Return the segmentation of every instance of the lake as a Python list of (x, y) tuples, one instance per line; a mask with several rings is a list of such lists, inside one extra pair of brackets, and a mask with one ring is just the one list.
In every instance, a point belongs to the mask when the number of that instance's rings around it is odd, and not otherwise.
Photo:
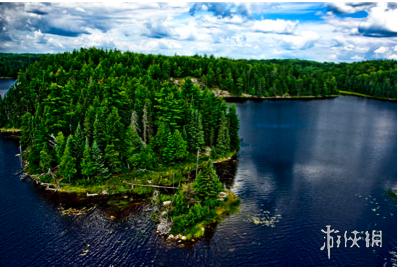
[(8, 90), (16, 80), (14, 79), (0, 79), (0, 94), (3, 98), (4, 96)]
[[(60, 214), (60, 205), (37, 189), (31, 181), (22, 182), (14, 173), (19, 171), (18, 141), (0, 138), (0, 266), (274, 266), (391, 266), (393, 256), (390, 252), (397, 252), (397, 214), (396, 202), (386, 191), (397, 186), (397, 103), (388, 102), (351, 96), (343, 96), (334, 99), (316, 100), (248, 101), (237, 103), (237, 110), (241, 123), (240, 135), (243, 139), (238, 157), (239, 163), (232, 189), (242, 201), (239, 214), (226, 218), (214, 232), (192, 245), (180, 247), (156, 235), (155, 227), (145, 206), (137, 206), (136, 210), (121, 221), (110, 221), (98, 207), (83, 216), (68, 216)], [(382, 248), (377, 246), (366, 248), (364, 240), (357, 241), (359, 247), (351, 247), (351, 240), (344, 247), (344, 231), (351, 238), (355, 229), (363, 238), (365, 231), (382, 230)], [(335, 242), (329, 261), (326, 249), (320, 250), (325, 241), (321, 228), (326, 231), (326, 224), (338, 230), (342, 240), (338, 249)]]

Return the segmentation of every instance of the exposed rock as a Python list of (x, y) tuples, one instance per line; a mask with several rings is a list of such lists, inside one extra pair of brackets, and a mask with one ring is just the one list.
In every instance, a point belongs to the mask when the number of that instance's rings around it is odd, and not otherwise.
[(220, 192), (218, 195), (218, 200), (220, 201), (224, 201), (228, 194), (225, 192)]
[(210, 91), (213, 92), (216, 96), (223, 97), (229, 97), (231, 96), (229, 92), (227, 91), (225, 91), (217, 89), (218, 90), (214, 90)]
[(163, 204), (163, 206), (167, 207), (168, 206), (171, 204), (171, 201), (164, 201)]
[(167, 221), (167, 219), (166, 218), (162, 218), (161, 217), (160, 222), (157, 227), (157, 232), (158, 230), (161, 235), (167, 235), (170, 231), (171, 230), (171, 226), (172, 222)]
[(225, 192), (221, 192), (217, 195), (220, 197), (225, 198), (228, 194)]
[(202, 154), (205, 156), (210, 156), (211, 154), (211, 149), (208, 145), (206, 148), (205, 146), (205, 152)]
[(107, 195), (108, 194), (106, 190), (104, 190), (101, 192), (103, 195)]

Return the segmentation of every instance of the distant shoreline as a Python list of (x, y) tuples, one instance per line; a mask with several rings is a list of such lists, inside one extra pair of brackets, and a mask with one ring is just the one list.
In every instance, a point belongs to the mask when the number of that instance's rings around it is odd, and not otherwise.
[(379, 100), (393, 102), (397, 102), (397, 99), (378, 97), (371, 96), (358, 93), (346, 91), (340, 91), (340, 95), (318, 96), (301, 96), (293, 97), (295, 96), (281, 97), (282, 96), (274, 97), (267, 97), (245, 96), (217, 96), (222, 98), (227, 101), (232, 102), (236, 101), (237, 102), (248, 100), (267, 100), (276, 101), (281, 100), (279, 101), (286, 100), (316, 100), (329, 99), (336, 98), (340, 96), (349, 95)]
[(305, 96), (291, 97), (293, 96), (285, 97), (266, 97), (246, 96), (218, 96), (221, 97), (227, 101), (234, 101), (253, 100), (270, 100), (274, 101), (279, 100), (311, 100), (328, 99), (335, 98), (339, 96), (340, 95), (332, 95), (328, 96)]
[(384, 101), (397, 102), (397, 99), (387, 98), (380, 97), (376, 97), (359, 93), (347, 91), (339, 91), (341, 95), (351, 95), (355, 96), (368, 98), (382, 100)]

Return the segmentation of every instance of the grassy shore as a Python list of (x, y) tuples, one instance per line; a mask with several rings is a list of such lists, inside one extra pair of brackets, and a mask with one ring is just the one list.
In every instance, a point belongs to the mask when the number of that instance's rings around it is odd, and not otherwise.
[(233, 192), (228, 190), (224, 190), (227, 194), (225, 198), (219, 206), (214, 209), (216, 213), (214, 218), (207, 219), (198, 223), (190, 229), (183, 232), (179, 234), (170, 234), (173, 236), (167, 238), (178, 240), (178, 239), (187, 240), (197, 239), (203, 236), (205, 232), (206, 228), (214, 227), (218, 224), (222, 222), (223, 218), (227, 216), (232, 214), (239, 213), (239, 208), (241, 201)]
[(395, 101), (396, 103), (397, 99), (389, 98), (380, 97), (376, 97), (372, 96), (359, 93), (355, 92), (345, 91), (341, 91), (341, 90), (339, 91), (341, 95), (350, 95), (363, 97), (375, 99), (390, 101)]
[(10, 133), (19, 132), (22, 130), (15, 128), (11, 127), (13, 128), (0, 128), (0, 132), (5, 132), (3, 133), (7, 132)]
[(320, 99), (324, 99), (335, 98), (339, 96), (340, 95), (329, 95), (325, 96), (283, 96), (267, 97), (247, 96), (219, 96), (226, 100), (291, 100), (289, 99), (302, 100)]
[[(194, 180), (196, 173), (196, 161), (178, 163), (172, 166), (168, 166), (160, 167), (155, 170), (141, 170), (118, 174), (103, 182), (97, 182), (86, 179), (83, 179), (69, 184), (68, 179), (63, 179), (59, 181), (60, 189), (57, 191), (61, 193), (88, 194), (100, 194), (104, 191), (108, 194), (124, 194), (151, 195), (155, 189), (162, 190), (174, 190), (171, 188), (161, 188), (164, 187), (176, 187), (182, 183)], [(54, 180), (48, 175), (46, 176), (41, 176), (38, 180), (42, 183), (51, 183), (52, 187), (56, 187)], [(213, 161), (216, 163), (227, 161), (237, 154), (235, 151), (229, 153), (226, 157), (221, 158)], [(209, 158), (208, 156), (203, 156), (199, 158), (199, 170)]]

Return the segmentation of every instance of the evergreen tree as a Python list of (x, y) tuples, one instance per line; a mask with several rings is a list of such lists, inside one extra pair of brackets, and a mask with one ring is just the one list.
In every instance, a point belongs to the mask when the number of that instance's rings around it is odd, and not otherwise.
[(56, 137), (56, 142), (55, 149), (57, 157), (57, 162), (60, 163), (61, 163), (61, 161), (63, 154), (65, 150), (66, 143), (65, 138), (62, 132), (59, 132), (57, 136)]
[(73, 136), (69, 136), (66, 145), (59, 167), (61, 171), (62, 176), (66, 179), (68, 179), (70, 183), (72, 181), (71, 180), (77, 172), (76, 165), (76, 158), (72, 156), (70, 149), (71, 141), (71, 137)]
[(42, 172), (47, 172), (49, 168), (50, 170), (51, 168), (51, 158), (48, 147), (47, 143), (44, 143), (41, 151), (40, 152), (40, 166), (42, 170)]
[(119, 155), (120, 155), (119, 151), (117, 151), (115, 145), (113, 144), (109, 144), (106, 146), (104, 158), (106, 162), (111, 169), (112, 172), (120, 172), (120, 165), (121, 163)]
[(197, 192), (198, 198), (203, 201), (208, 200), (213, 200), (217, 199), (218, 194), (222, 191), (222, 184), (219, 180), (214, 168), (213, 164), (210, 159), (206, 164), (203, 171), (200, 171), (197, 177), (194, 182), (194, 187)]
[(213, 159), (217, 159), (218, 158), (216, 150), (214, 146), (212, 146), (211, 151), (211, 158)]
[(164, 163), (172, 164), (176, 164), (175, 163), (174, 161), (176, 156), (175, 155), (177, 145), (176, 144), (176, 140), (175, 142), (174, 137), (170, 132), (168, 135), (166, 147), (163, 148), (162, 153), (162, 159)]
[(156, 147), (162, 157), (163, 151), (167, 146), (170, 130), (167, 123), (165, 122), (161, 122), (156, 135), (154, 139), (154, 140)]
[(204, 135), (202, 121), (202, 117), (199, 111), (190, 107), (190, 113), (189, 122), (187, 128), (187, 137), (189, 150), (194, 152), (202, 149), (205, 143), (204, 140)]
[(80, 170), (81, 169), (80, 164), (82, 156), (83, 158), (83, 154), (85, 147), (85, 141), (84, 134), (81, 128), (80, 124), (79, 122), (76, 131), (74, 135), (74, 144), (75, 142), (74, 148), (76, 148), (76, 154), (74, 157), (76, 158), (78, 170)]
[(239, 124), (239, 120), (238, 116), (236, 112), (236, 108), (235, 104), (231, 104), (231, 106), (229, 107), (227, 116), (229, 120), (229, 124), (230, 144), (230, 148), (233, 150), (239, 150), (240, 144), (240, 139), (238, 133), (240, 127)]
[(92, 158), (94, 165), (94, 174), (97, 179), (102, 181), (103, 180), (108, 179), (111, 175), (107, 167), (105, 167), (104, 162), (103, 156), (97, 144), (97, 142), (98, 141), (94, 140), (91, 153), (92, 153)]
[(142, 168), (149, 169), (154, 169), (156, 166), (158, 162), (158, 158), (157, 158), (155, 153), (153, 150), (151, 145), (147, 145), (141, 153), (141, 164)]
[(96, 119), (94, 123), (94, 140), (96, 140), (98, 144), (98, 146), (101, 150), (102, 151), (104, 150), (106, 146), (105, 129), (105, 125), (103, 121), (102, 122), (103, 116), (102, 110), (101, 108), (99, 112), (97, 112)]
[[(22, 118), (22, 135), (20, 139), (20, 140), (22, 147), (26, 147), (30, 144), (32, 143), (33, 137), (34, 128), (33, 123), (33, 118), (31, 114), (32, 113), (26, 112)], [(3, 118), (2, 119), (0, 114), (0, 121), (3, 120), (4, 120), (5, 123), (6, 117), (5, 113)], [(1, 100), (1, 96), (0, 94), (0, 98)], [(1, 110), (1, 106), (0, 108)]]
[(91, 151), (88, 138), (86, 138), (85, 147), (81, 164), (82, 174), (85, 176), (89, 179), (94, 175), (95, 171), (94, 165), (93, 161), (91, 157)]
[(173, 135), (173, 140), (175, 141), (176, 145), (175, 155), (175, 159), (179, 160), (183, 160), (188, 156), (187, 145), (187, 144), (180, 132), (177, 130), (176, 129)]
[(219, 131), (217, 139), (216, 149), (218, 154), (222, 156), (224, 156), (229, 153), (230, 149), (230, 141), (229, 132), (227, 124), (228, 124), (227, 121), (226, 117), (224, 113), (222, 113), (219, 126)]
[(130, 125), (127, 129), (125, 141), (124, 149), (121, 154), (124, 154), (124, 159), (127, 160), (127, 165), (130, 169), (130, 165), (134, 167), (138, 167), (140, 165), (141, 161), (141, 157), (142, 145), (141, 140), (138, 135), (135, 129), (131, 126)]
[(84, 129), (86, 137), (90, 138), (91, 140), (94, 136), (94, 123), (96, 119), (96, 115), (95, 108), (94, 106), (90, 105), (85, 115), (84, 122)]

